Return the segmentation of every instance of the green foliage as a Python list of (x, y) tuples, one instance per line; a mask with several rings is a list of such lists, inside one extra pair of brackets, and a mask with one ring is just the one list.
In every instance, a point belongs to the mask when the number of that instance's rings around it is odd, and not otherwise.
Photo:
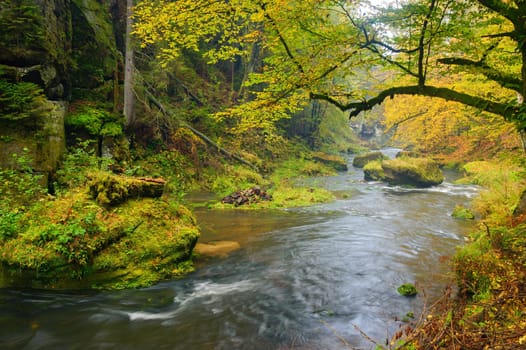
[(73, 148), (70, 152), (66, 154), (65, 158), (61, 166), (57, 171), (57, 184), (63, 188), (73, 188), (85, 185), (89, 179), (89, 173), (101, 170), (108, 170), (108, 167), (113, 163), (113, 159), (96, 157), (94, 149), (91, 145), (92, 141), (89, 140), (80, 142), (78, 146)]
[(32, 160), (29, 155), (28, 150), (24, 149), (23, 155), (13, 154), (13, 167), (6, 169), (0, 169), (0, 196), (2, 200), (0, 203), (0, 208), (9, 211), (29, 205), (33, 202), (45, 195), (47, 191), (41, 181), (43, 176), (34, 172), (32, 168)]
[(509, 224), (514, 210), (520, 199), (521, 192), (524, 187), (524, 171), (520, 166), (508, 161), (478, 161), (465, 164), (462, 168), (466, 176), (459, 181), (462, 183), (474, 183), (483, 186), (484, 188), (473, 202), (472, 207), (475, 212), (479, 214), (488, 225), (497, 226)]
[(22, 212), (15, 212), (10, 210), (6, 208), (2, 205), (0, 208), (0, 242), (4, 240), (14, 236), (18, 234), (21, 229), (19, 221), (22, 215)]
[(77, 104), (66, 117), (65, 122), (66, 126), (74, 129), (85, 130), (93, 136), (99, 136), (103, 137), (110, 136), (121, 136), (123, 133), (123, 126), (121, 118), (98, 107), (86, 104)]
[(0, 32), (0, 43), (5, 47), (21, 50), (28, 47), (40, 46), (44, 36), (43, 27), (44, 22), (42, 16), (39, 11), (39, 6), (32, 1), (28, 0), (4, 0), (0, 6), (0, 28), (3, 28)]
[(226, 165), (221, 174), (212, 175), (213, 177), (210, 183), (210, 189), (221, 196), (226, 196), (238, 190), (243, 189), (250, 188), (257, 185), (262, 186), (268, 185), (268, 181), (265, 181), (262, 176), (253, 170), (242, 166), (236, 166)]
[(44, 102), (45, 100), (42, 89), (35, 84), (27, 82), (12, 83), (2, 79), (0, 79), (0, 120), (17, 121), (32, 118), (37, 118), (41, 116), (45, 110)]
[[(0, 247), (0, 260), (16, 282), (23, 286), (39, 287), (78, 288), (96, 287), (101, 288), (122, 288), (147, 286), (166, 278), (174, 277), (191, 270), (191, 252), (199, 234), (194, 218), (187, 209), (177, 204), (158, 199), (131, 199), (110, 210), (97, 204), (82, 192), (70, 192), (51, 201), (42, 202), (8, 220), (4, 216), (0, 221), (0, 228), (12, 224), (17, 226), (15, 233), (2, 236), (2, 243)], [(28, 274), (32, 277), (27, 280), (23, 278)]]

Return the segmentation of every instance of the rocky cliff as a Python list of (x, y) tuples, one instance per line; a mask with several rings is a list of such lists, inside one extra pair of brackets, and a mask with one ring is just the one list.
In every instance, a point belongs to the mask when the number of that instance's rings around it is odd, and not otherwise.
[(0, 167), (12, 166), (12, 154), (25, 152), (34, 160), (33, 165), (34, 170), (44, 173), (52, 172), (64, 151), (65, 145), (64, 120), (68, 111), (68, 105), (73, 100), (117, 101), (114, 95), (118, 91), (121, 56), (118, 47), (123, 40), (121, 39), (124, 5), (120, 0), (3, 0), (0, 5), (0, 98)]

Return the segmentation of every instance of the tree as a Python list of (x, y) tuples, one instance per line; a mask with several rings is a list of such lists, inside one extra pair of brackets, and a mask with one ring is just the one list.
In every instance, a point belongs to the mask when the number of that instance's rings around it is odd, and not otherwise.
[(133, 22), (132, 17), (133, 0), (126, 0), (126, 22), (125, 45), (125, 54), (124, 98), (123, 114), (126, 118), (126, 124), (128, 127), (133, 125), (135, 117), (134, 114), (135, 97), (134, 92), (134, 50), (132, 46), (132, 39), (131, 35)]
[[(355, 18), (350, 13), (349, 18), (353, 25), (360, 29), (363, 48), (377, 55), (382, 63), (413, 79), (414, 83), (391, 86), (384, 89), (371, 98), (360, 101), (341, 102), (328, 95), (313, 95), (314, 98), (321, 98), (336, 104), (339, 108), (350, 112), (350, 117), (355, 116), (396, 95), (418, 95), (436, 97), (449, 101), (453, 101), (501, 116), (516, 123), (524, 142), (526, 127), (526, 106), (523, 101), (526, 94), (526, 27), (523, 22), (526, 17), (526, 2), (522, 0), (508, 1), (482, 1), (423, 0), (419, 1), (404, 1), (400, 7), (393, 7), (380, 11), (377, 16), (366, 18)], [(493, 81), (510, 92), (506, 98), (495, 98), (489, 91), (469, 92), (450, 87), (436, 86), (433, 82), (433, 77), (451, 73), (451, 71), (482, 75), (487, 81)]]
[(143, 0), (135, 9), (137, 21), (135, 32), (144, 46), (158, 45), (160, 59), (166, 64), (177, 59), (185, 49), (200, 52), (211, 62), (234, 59), (239, 55), (249, 56), (256, 41), (264, 59), (262, 70), (254, 72), (246, 79), (243, 103), (216, 114), (216, 118), (233, 120), (234, 132), (243, 132), (253, 128), (272, 130), (276, 121), (289, 116), (308, 105), (310, 98), (309, 93), (315, 86), (325, 92), (346, 93), (339, 88), (344, 79), (338, 78), (336, 72), (341, 76), (352, 73), (352, 67), (365, 61), (364, 55), (357, 54), (360, 50), (352, 36), (358, 34), (356, 29), (341, 26), (343, 13), (334, 12), (334, 1), (306, 0), (302, 1), (266, 0), (238, 0), (224, 1), (184, 0), (173, 2), (162, 0), (155, 1)]
[[(244, 43), (259, 39), (266, 54), (262, 71), (251, 74), (245, 86), (252, 88), (252, 93), (242, 104), (217, 114), (218, 118), (238, 118), (237, 131), (258, 127), (272, 128), (276, 120), (286, 117), (307, 105), (311, 99), (328, 101), (353, 117), (397, 95), (422, 95), (460, 103), (514, 121), (523, 135), (526, 129), (526, 108), (522, 98), (526, 93), (526, 28), (523, 21), (526, 16), (526, 2), (522, 0), (506, 1), (402, 0), (387, 8), (377, 8), (365, 1), (323, 0), (290, 1), (276, 0), (218, 1), (212, 2), (187, 0), (172, 2), (143, 0), (139, 7), (139, 24), (136, 31), (144, 44), (163, 43), (162, 58), (167, 59), (174, 58), (184, 49), (199, 50), (200, 43), (214, 41), (218, 44), (216, 49), (205, 52), (211, 61), (230, 58), (244, 52)], [(473, 92), (435, 84), (436, 78), (451, 73), (477, 74), (500, 85), (508, 94), (494, 96), (488, 91)], [(374, 78), (365, 85), (356, 80), (356, 71), (366, 71), (379, 66), (391, 70), (393, 78), (406, 77), (410, 79), (372, 82)], [(256, 29), (247, 32), (248, 22)]]

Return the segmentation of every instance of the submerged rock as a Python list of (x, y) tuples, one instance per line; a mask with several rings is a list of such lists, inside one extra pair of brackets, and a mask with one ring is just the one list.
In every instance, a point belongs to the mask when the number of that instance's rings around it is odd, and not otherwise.
[(215, 242), (203, 243), (197, 243), (195, 247), (194, 252), (196, 254), (203, 257), (225, 257), (232, 252), (236, 250), (240, 249), (240, 243), (233, 241), (213, 241)]
[(355, 167), (359, 168), (363, 168), (366, 164), (372, 161), (380, 161), (388, 158), (380, 151), (374, 151), (376, 152), (372, 152), (361, 154), (359, 154), (354, 157), (352, 165)]
[(237, 191), (223, 198), (221, 202), (225, 204), (232, 204), (236, 206), (244, 205), (248, 204), (257, 203), (261, 201), (272, 201), (272, 196), (258, 186), (255, 186), (249, 189)]

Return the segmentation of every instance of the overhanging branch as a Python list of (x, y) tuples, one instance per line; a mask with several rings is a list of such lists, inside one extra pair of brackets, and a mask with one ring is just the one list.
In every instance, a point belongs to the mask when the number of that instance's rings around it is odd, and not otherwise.
[(416, 95), (440, 98), (449, 101), (457, 102), (487, 112), (499, 115), (509, 119), (510, 116), (519, 112), (519, 107), (504, 103), (492, 101), (476, 96), (463, 93), (447, 88), (428, 86), (400, 86), (390, 88), (382, 91), (377, 96), (367, 100), (345, 104), (339, 102), (328, 95), (312, 93), (310, 95), (312, 99), (324, 100), (334, 105), (343, 111), (349, 111), (349, 118), (354, 117), (365, 111), (370, 110), (375, 106), (382, 104), (385, 99), (390, 98), (396, 95)]

